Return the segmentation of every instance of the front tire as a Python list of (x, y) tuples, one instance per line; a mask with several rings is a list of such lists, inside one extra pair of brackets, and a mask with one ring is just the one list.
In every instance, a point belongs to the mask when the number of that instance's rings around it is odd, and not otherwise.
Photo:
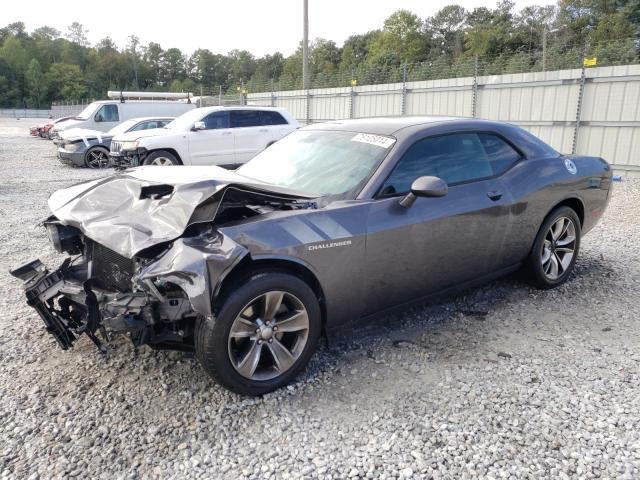
[(216, 381), (232, 391), (245, 395), (261, 395), (277, 389), (291, 382), (305, 366), (317, 347), (321, 329), (321, 315), (318, 300), (312, 289), (298, 277), (278, 272), (255, 273), (238, 284), (222, 301), (214, 319), (199, 318), (196, 325), (195, 346), (197, 358), (207, 373)]
[(100, 169), (108, 167), (110, 165), (109, 152), (108, 150), (102, 147), (96, 147), (89, 149), (85, 155), (85, 165), (90, 168), (95, 169)]
[(569, 277), (574, 267), (579, 252), (581, 237), (581, 224), (578, 216), (572, 208), (565, 206), (556, 209), (550, 213), (541, 226), (526, 264), (525, 269), (533, 284), (542, 289), (553, 288), (565, 282)]
[(166, 166), (179, 165), (180, 163), (176, 156), (170, 152), (162, 150), (158, 150), (150, 153), (144, 160), (142, 164), (143, 165)]

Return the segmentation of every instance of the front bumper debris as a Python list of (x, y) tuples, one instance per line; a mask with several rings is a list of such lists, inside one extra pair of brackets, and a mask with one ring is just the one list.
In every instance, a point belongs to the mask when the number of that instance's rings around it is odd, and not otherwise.
[(68, 350), (82, 333), (86, 333), (101, 352), (106, 353), (106, 346), (94, 335), (99, 325), (99, 316), (97, 300), (95, 295), (86, 281), (78, 293), (84, 296), (85, 311), (79, 311), (71, 305), (74, 303), (64, 297), (60, 297), (60, 292), (65, 284), (65, 275), (70, 264), (69, 258), (56, 270), (50, 273), (40, 260), (35, 260), (10, 271), (11, 275), (24, 281), (24, 287), (28, 305), (35, 309), (43, 321), (47, 332), (52, 335), (63, 350)]

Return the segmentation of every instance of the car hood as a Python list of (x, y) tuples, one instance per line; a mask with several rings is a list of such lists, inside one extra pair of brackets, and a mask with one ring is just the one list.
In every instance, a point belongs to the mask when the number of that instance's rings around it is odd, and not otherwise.
[(81, 139), (85, 140), (88, 139), (96, 138), (100, 139), (104, 137), (108, 136), (108, 134), (104, 132), (99, 131), (90, 129), (76, 128), (71, 128), (61, 132), (60, 137), (65, 140), (72, 140), (70, 141)]
[[(89, 238), (129, 258), (148, 247), (180, 238), (189, 224), (214, 220), (223, 197), (230, 188), (241, 195), (267, 197), (275, 201), (290, 201), (310, 199), (311, 195), (255, 181), (219, 167), (211, 166), (196, 167), (174, 166), (163, 167), (144, 166), (126, 170), (108, 177), (83, 183), (55, 192), (50, 198), (48, 203), (53, 214), (64, 224), (78, 228)], [(194, 215), (199, 206), (204, 207)]]
[(171, 129), (161, 128), (157, 128), (155, 129), (150, 129), (137, 131), (133, 131), (120, 134), (116, 135), (112, 140), (120, 142), (129, 141), (133, 141), (148, 137), (161, 136), (173, 135), (180, 132)]
[(85, 123), (85, 120), (81, 120), (69, 119), (58, 123), (54, 124), (54, 128), (58, 131), (65, 131), (76, 127)]

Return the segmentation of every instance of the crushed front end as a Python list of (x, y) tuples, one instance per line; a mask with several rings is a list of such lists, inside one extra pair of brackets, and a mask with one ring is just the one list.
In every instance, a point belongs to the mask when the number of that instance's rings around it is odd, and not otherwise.
[(154, 259), (142, 255), (129, 259), (86, 237), (76, 228), (62, 224), (53, 217), (44, 222), (55, 250), (71, 255), (55, 270), (50, 272), (39, 259), (11, 271), (12, 275), (24, 281), (27, 303), (36, 310), (43, 321), (47, 330), (56, 340), (62, 349), (69, 349), (81, 334), (86, 334), (102, 352), (106, 352), (106, 342), (115, 334), (128, 334), (135, 345), (147, 344), (155, 348), (165, 348), (190, 351), (193, 347), (193, 325), (197, 315), (184, 291), (175, 284), (158, 278), (144, 278), (145, 268), (161, 260), (164, 250), (170, 250), (169, 246), (153, 249)]
[(57, 269), (50, 271), (38, 260), (12, 270), (11, 274), (24, 282), (28, 303), (38, 312), (46, 327), (63, 349), (68, 349), (83, 332), (103, 351), (112, 334), (127, 334), (136, 346), (145, 344), (157, 349), (192, 350), (196, 318), (213, 318), (212, 303), (224, 277), (249, 254), (249, 249), (220, 232), (221, 227), (232, 222), (254, 220), (272, 212), (310, 208), (308, 198), (289, 191), (266, 190), (263, 185), (238, 183), (245, 178), (216, 167), (178, 167), (174, 168), (140, 167), (57, 191), (48, 200), (53, 215), (44, 222), (54, 249), (69, 256)]

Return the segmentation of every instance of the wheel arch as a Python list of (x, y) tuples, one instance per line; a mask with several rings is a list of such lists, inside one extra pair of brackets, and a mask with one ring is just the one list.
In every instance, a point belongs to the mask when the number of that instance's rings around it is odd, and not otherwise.
[(175, 156), (178, 161), (180, 165), (184, 165), (184, 163), (180, 155), (176, 149), (168, 147), (167, 148), (161, 147), (157, 147), (159, 148), (153, 148), (148, 150), (146, 154), (146, 156), (159, 151), (164, 151), (170, 153)]
[(573, 209), (576, 213), (580, 221), (580, 226), (583, 227), (585, 218), (585, 208), (584, 204), (582, 200), (576, 196), (572, 197), (569, 197), (559, 202), (550, 209), (545, 216), (543, 221), (555, 210), (563, 206), (567, 206)]
[(227, 292), (232, 289), (235, 284), (244, 280), (249, 276), (259, 272), (275, 272), (286, 273), (297, 277), (304, 281), (314, 291), (320, 307), (322, 327), (323, 333), (325, 329), (327, 315), (324, 292), (320, 283), (316, 275), (309, 266), (302, 261), (291, 257), (277, 256), (260, 257), (254, 258), (247, 254), (221, 281), (217, 288), (213, 304), (214, 313), (223, 302)]
[(534, 246), (537, 237), (544, 224), (547, 219), (556, 209), (566, 206), (570, 208), (575, 211), (577, 215), (580, 222), (580, 227), (584, 226), (584, 221), (585, 209), (584, 204), (582, 200), (576, 196), (571, 196), (573, 197), (568, 197), (557, 203), (551, 208), (547, 212), (542, 219), (534, 237), (531, 243), (529, 250), (530, 253)]

